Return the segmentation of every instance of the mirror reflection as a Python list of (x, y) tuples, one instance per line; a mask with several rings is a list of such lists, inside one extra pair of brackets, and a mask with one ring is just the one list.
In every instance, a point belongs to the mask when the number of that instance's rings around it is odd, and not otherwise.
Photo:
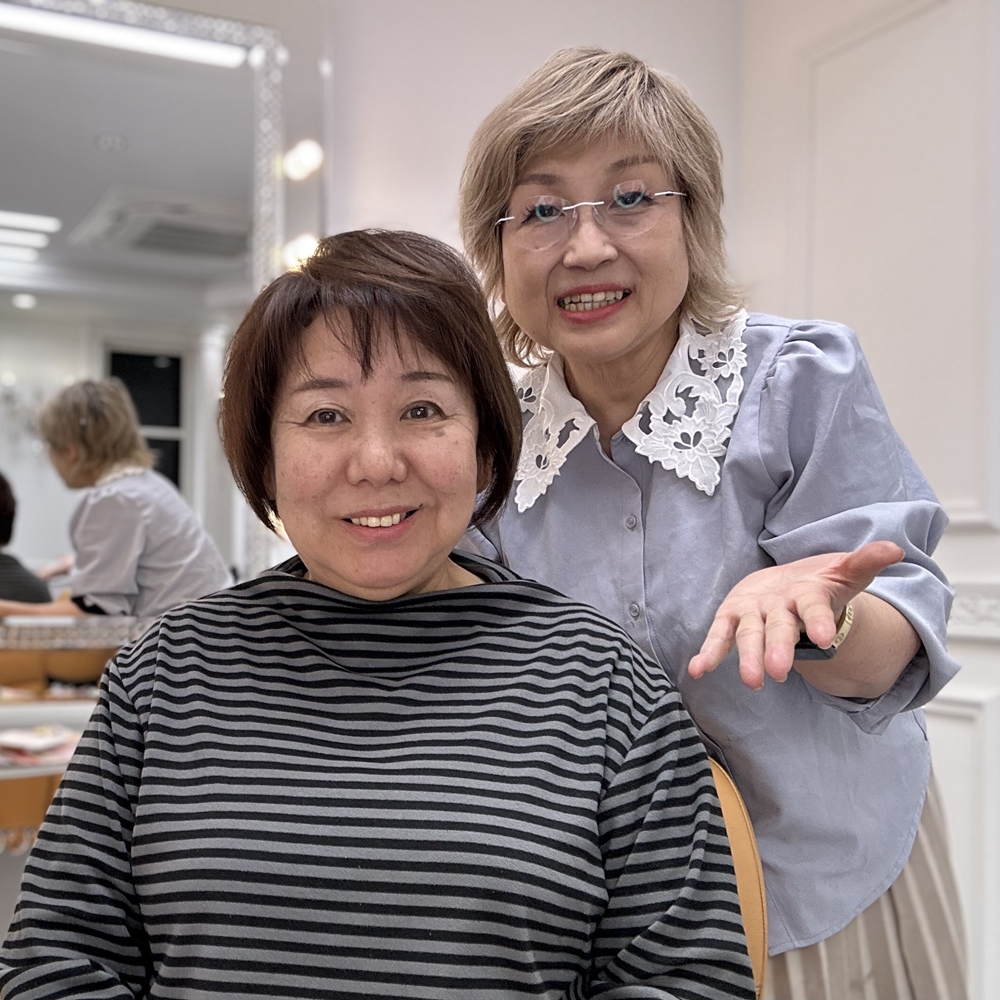
[[(145, 437), (161, 472), (174, 481), (205, 522), (228, 562), (233, 562), (229, 476), (212, 459), (214, 440), (199, 441), (199, 390), (219, 360), (226, 337), (251, 293), (250, 266), (254, 195), (254, 70), (239, 48), (239, 65), (219, 66), (77, 42), (11, 28), (0, 18), (0, 273), (0, 469), (11, 482), (20, 505), (10, 550), (34, 569), (69, 551), (68, 521), (80, 497), (65, 487), (49, 464), (32, 418), (39, 404), (68, 382), (117, 375), (132, 390)], [(0, 12), (28, 10), (15, 4), (0, 4)]]

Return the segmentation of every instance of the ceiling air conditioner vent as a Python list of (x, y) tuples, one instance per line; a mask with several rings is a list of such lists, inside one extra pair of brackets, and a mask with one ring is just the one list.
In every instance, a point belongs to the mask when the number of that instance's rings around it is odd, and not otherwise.
[(202, 256), (233, 258), (246, 253), (248, 245), (247, 234), (207, 229), (195, 226), (159, 221), (152, 225), (132, 243), (133, 248), (145, 250)]
[(243, 207), (232, 203), (160, 191), (151, 191), (113, 186), (68, 237), (68, 243), (79, 246), (134, 250), (199, 258), (233, 259), (247, 252), (251, 220)]

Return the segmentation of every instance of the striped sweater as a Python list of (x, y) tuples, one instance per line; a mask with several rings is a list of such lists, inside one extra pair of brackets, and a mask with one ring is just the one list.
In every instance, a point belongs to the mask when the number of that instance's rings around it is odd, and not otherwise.
[(0, 956), (2, 998), (296, 998), (462, 1000), (704, 998), (754, 997), (728, 845), (705, 753), (674, 689), (620, 630), (583, 605), (475, 557), (455, 557), (487, 582), (479, 586), (368, 603), (304, 579), (297, 559), (255, 580), (169, 612), (111, 663), (97, 708), (31, 854), (15, 919)]

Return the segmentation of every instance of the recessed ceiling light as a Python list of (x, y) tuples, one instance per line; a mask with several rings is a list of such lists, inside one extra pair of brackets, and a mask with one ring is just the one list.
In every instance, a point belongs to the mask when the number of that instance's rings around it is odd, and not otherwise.
[(319, 169), (323, 162), (324, 153), (319, 143), (311, 139), (305, 139), (298, 143), (283, 156), (283, 169), (287, 178), (297, 181), (303, 180)]
[(60, 220), (54, 217), (15, 212), (4, 211), (0, 210), (0, 227), (8, 227), (50, 233), (58, 232), (62, 225)]
[(0, 260), (4, 260), (24, 262), (33, 262), (38, 260), (38, 251), (32, 248), (0, 245)]
[(49, 239), (44, 233), (21, 230), (0, 228), (0, 244), (29, 247), (40, 249), (48, 245)]
[(247, 51), (242, 46), (173, 34), (165, 32), (5, 3), (0, 3), (0, 27), (25, 32), (92, 44), (229, 68), (239, 67), (246, 61)]
[(37, 304), (37, 300), (34, 295), (27, 293), (17, 293), (12, 298), (12, 303), (16, 308), (25, 310), (34, 308)]

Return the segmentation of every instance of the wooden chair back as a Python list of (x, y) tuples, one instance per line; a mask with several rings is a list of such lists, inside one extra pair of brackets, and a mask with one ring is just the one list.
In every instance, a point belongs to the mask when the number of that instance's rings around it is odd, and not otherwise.
[(762, 866), (750, 818), (740, 794), (728, 773), (714, 759), (710, 761), (731, 847), (743, 920), (758, 998), (762, 995), (768, 955), (767, 944), (767, 911)]

